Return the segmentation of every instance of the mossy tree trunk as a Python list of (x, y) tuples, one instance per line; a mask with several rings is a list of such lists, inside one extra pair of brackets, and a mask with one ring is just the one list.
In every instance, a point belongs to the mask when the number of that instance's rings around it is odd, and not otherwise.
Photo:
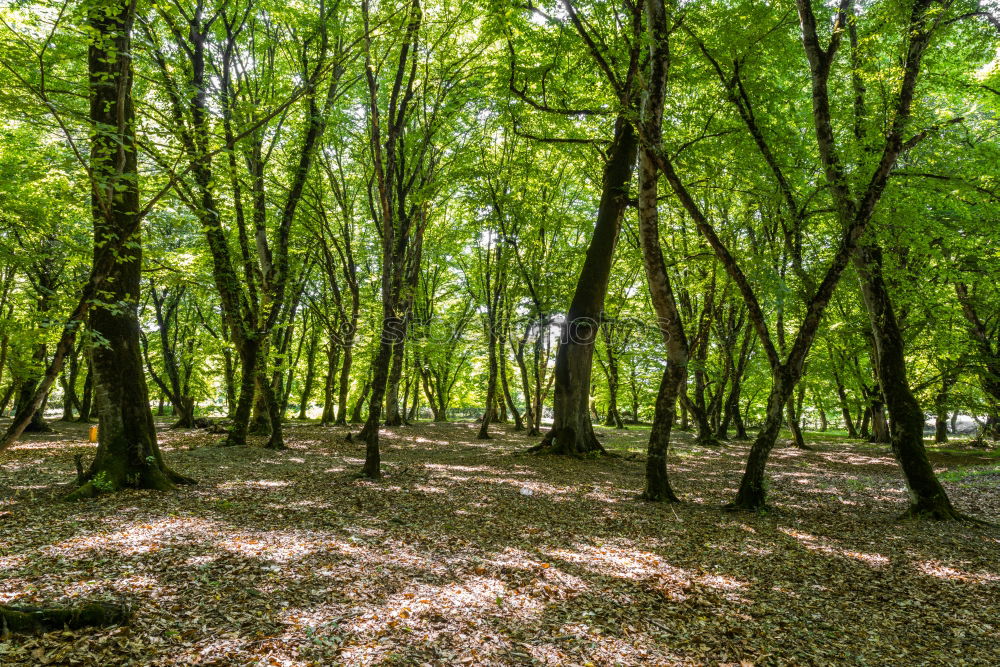
[(141, 247), (139, 188), (134, 130), (135, 120), (132, 99), (131, 31), (135, 17), (135, 5), (128, 0), (103, 0), (88, 6), (88, 18), (93, 40), (89, 48), (90, 118), (92, 125), (90, 164), (93, 178), (92, 206), (94, 225), (95, 265), (103, 253), (103, 249), (123, 241), (90, 317), (91, 329), (102, 343), (92, 348), (92, 368), (99, 411), (99, 443), (95, 457), (78, 488), (67, 499), (77, 499), (123, 488), (146, 488), (164, 490), (192, 481), (167, 469), (159, 451), (147, 390), (140, 347), (137, 307), (140, 287)]

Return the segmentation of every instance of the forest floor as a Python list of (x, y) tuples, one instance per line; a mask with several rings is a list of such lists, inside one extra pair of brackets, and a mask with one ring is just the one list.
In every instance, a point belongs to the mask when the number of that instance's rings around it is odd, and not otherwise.
[[(168, 493), (131, 491), (71, 505), (60, 501), (74, 475), (73, 454), (93, 452), (81, 426), (55, 423), (56, 434), (32, 437), (0, 456), (0, 602), (55, 604), (114, 599), (134, 609), (130, 626), (9, 637), (0, 643), (2, 665), (200, 665), (477, 664), (616, 665), (663, 664), (997, 664), (1000, 603), (1000, 471), (997, 454), (954, 445), (931, 456), (957, 508), (994, 524), (897, 522), (906, 505), (903, 484), (887, 448), (810, 433), (815, 452), (776, 448), (769, 467), (772, 510), (764, 515), (726, 514), (719, 509), (735, 492), (749, 444), (712, 449), (692, 447), (689, 435), (678, 432), (669, 468), (681, 505), (657, 505), (635, 500), (644, 482), (642, 457), (577, 460), (523, 455), (533, 440), (500, 426), (491, 441), (476, 441), (474, 424), (423, 425), (383, 430), (384, 481), (372, 482), (353, 477), (362, 464), (362, 447), (343, 441), (344, 429), (292, 423), (285, 430), (289, 451), (216, 448), (220, 436), (200, 431), (162, 431), (161, 442), (168, 464), (200, 483)], [(623, 454), (643, 451), (647, 430), (602, 431), (606, 446)]]

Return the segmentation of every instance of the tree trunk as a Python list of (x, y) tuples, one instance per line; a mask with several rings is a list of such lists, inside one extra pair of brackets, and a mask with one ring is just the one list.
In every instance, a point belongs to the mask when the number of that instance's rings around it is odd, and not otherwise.
[(628, 202), (629, 186), (637, 154), (638, 137), (627, 115), (623, 114), (616, 119), (614, 139), (604, 168), (602, 194), (593, 235), (585, 257), (572, 302), (563, 327), (563, 337), (556, 356), (553, 426), (536, 449), (559, 454), (579, 455), (603, 450), (594, 433), (589, 414), (589, 394), (594, 344), (601, 316), (621, 220)]
[[(18, 392), (18, 396), (15, 406), (15, 414), (19, 414), (32, 402), (37, 386), (37, 379), (32, 379), (23, 381)], [(41, 406), (32, 413), (30, 421), (23, 431), (29, 433), (35, 432), (38, 433), (51, 432), (52, 428), (46, 423), (43, 417), (44, 408)]]
[(849, 438), (858, 438), (859, 435), (852, 418), (845, 388), (839, 374), (834, 370), (833, 374), (837, 389), (838, 397), (842, 415)]
[(222, 444), (224, 446), (246, 446), (246, 437), (249, 431), (249, 425), (255, 394), (258, 341), (257, 337), (250, 337), (239, 341), (237, 347), (240, 358), (241, 376), (240, 388), (235, 411), (232, 416), (232, 424), (230, 430)]
[(233, 417), (237, 403), (235, 368), (232, 356), (232, 350), (227, 346), (223, 351), (224, 392), (226, 404), (226, 416), (231, 419)]
[(876, 443), (891, 443), (890, 427), (885, 410), (885, 404), (882, 398), (873, 397), (870, 406), (869, 410), (871, 426), (871, 434), (869, 438), (869, 442)]
[(524, 417), (527, 428), (527, 436), (534, 436), (540, 435), (540, 431), (536, 428), (530, 381), (526, 363), (524, 359), (524, 349), (530, 328), (526, 328), (525, 335), (519, 342), (515, 352), (515, 358), (517, 363), (521, 381), (525, 404), (525, 410)]
[(792, 395), (793, 383), (784, 369), (778, 369), (772, 372), (772, 386), (769, 396), (764, 421), (752, 446), (736, 498), (727, 508), (757, 511), (765, 507), (766, 493), (765, 471), (767, 460), (779, 434), (785, 407)]
[(678, 397), (686, 377), (689, 353), (687, 340), (667, 272), (660, 244), (657, 197), (658, 170), (653, 152), (660, 148), (667, 61), (667, 27), (663, 0), (648, 0), (646, 10), (650, 31), (650, 75), (642, 106), (643, 147), (639, 152), (639, 230), (643, 256), (643, 263), (652, 300), (667, 353), (667, 364), (662, 376), (655, 405), (653, 423), (648, 440), (644, 490), (642, 496), (645, 500), (678, 502), (670, 484), (666, 461)]
[(12, 381), (12, 384), (8, 386), (0, 398), (0, 417), (2, 417), (7, 409), (7, 407), (17, 390), (17, 384)]
[(393, 345), (391, 362), (386, 391), (386, 412), (385, 425), (390, 426), (397, 426), (402, 425), (402, 418), (399, 401), (399, 390), (404, 362), (405, 329), (400, 339)]
[(269, 398), (272, 393), (265, 390), (270, 383), (263, 365), (263, 354), (259, 354), (253, 373), (254, 377), (254, 397), (252, 415), (248, 430), (251, 435), (270, 435), (271, 429)]
[[(386, 304), (381, 331), (380, 343), (376, 357), (373, 362), (373, 374), (369, 399), (369, 414), (360, 438), (366, 444), (366, 455), (361, 474), (375, 480), (381, 477), (379, 442), (379, 431), (383, 401), (388, 380), (390, 363), (401, 323), (392, 314), (392, 306)], [(388, 299), (390, 295), (385, 295), (382, 299)]]
[[(327, 371), (324, 382), (324, 405), (321, 420), (322, 425), (332, 424), (342, 418), (346, 425), (346, 409), (339, 410), (339, 415), (334, 415), (334, 404), (337, 375), (340, 369), (339, 359), (340, 347), (331, 342), (327, 349)], [(344, 394), (342, 386), (339, 393)], [(348, 357), (345, 353), (345, 364)]]
[(790, 396), (786, 402), (787, 418), (787, 424), (792, 436), (792, 442), (794, 447), (805, 450), (810, 449), (805, 443), (799, 421), (799, 416), (796, 412), (794, 398)]
[(927, 457), (923, 441), (924, 415), (907, 381), (903, 341), (882, 274), (882, 252), (877, 246), (861, 246), (856, 253), (853, 260), (861, 278), (863, 299), (868, 312), (877, 351), (879, 386), (892, 417), (891, 426), (891, 442), (894, 455), (903, 472), (909, 494), (909, 508), (904, 516), (950, 520), (961, 519), (961, 515), (953, 508), (945, 491), (937, 479)]
[(121, 239), (128, 240), (118, 251), (119, 260), (113, 264), (102, 290), (102, 303), (95, 305), (90, 318), (91, 328), (103, 344), (94, 346), (91, 355), (100, 420), (99, 443), (95, 457), (77, 489), (67, 499), (79, 499), (126, 487), (164, 490), (192, 481), (171, 471), (164, 463), (159, 450), (148, 396), (140, 347), (137, 306), (140, 287), (141, 251), (139, 188), (134, 132), (135, 117), (132, 102), (132, 71), (130, 37), (135, 15), (134, 3), (106, 0), (89, 7), (88, 20), (93, 35), (88, 58), (90, 81), (90, 118), (96, 129), (91, 136), (91, 167), (94, 183), (92, 199), (95, 265), (103, 247)]
[(274, 384), (264, 375), (264, 363), (259, 368), (260, 373), (259, 384), (265, 394), (265, 404), (267, 408), (267, 418), (269, 425), (269, 438), (264, 448), (275, 450), (282, 450), (287, 448), (283, 441), (283, 406)]
[(351, 423), (363, 423), (362, 412), (370, 390), (371, 384), (370, 380), (367, 380), (359, 393), (351, 413)]
[(489, 439), (489, 426), (494, 417), (496, 411), (497, 397), (496, 393), (498, 374), (497, 345), (497, 338), (492, 313), (488, 317), (489, 321), (487, 326), (488, 350), (488, 361), (487, 390), (484, 410), (477, 436), (478, 439)]
[(347, 422), (347, 408), (348, 394), (350, 387), (350, 375), (353, 359), (353, 339), (344, 343), (343, 360), (340, 370), (339, 387), (336, 420), (335, 424), (341, 426), (346, 426)]
[(500, 355), (499, 371), (504, 398), (509, 409), (513, 417), (515, 424), (514, 430), (519, 432), (524, 430), (524, 424), (520, 413), (515, 405), (508, 381), (507, 370), (507, 359), (505, 351), (504, 339), (500, 338)]
[[(299, 411), (297, 418), (304, 421), (307, 417), (307, 412), (308, 404), (310, 400), (315, 376), (315, 366), (316, 354), (318, 346), (318, 333), (314, 332), (311, 336), (307, 347), (306, 360), (307, 365), (303, 388), (301, 393)], [(326, 411), (327, 399), (327, 394), (325, 391), (324, 398), (324, 412)]]

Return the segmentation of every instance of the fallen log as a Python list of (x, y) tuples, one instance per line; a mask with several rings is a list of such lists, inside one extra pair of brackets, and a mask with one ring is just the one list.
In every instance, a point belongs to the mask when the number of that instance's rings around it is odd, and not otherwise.
[(125, 607), (109, 603), (99, 602), (92, 602), (81, 605), (69, 607), (59, 606), (47, 607), (0, 605), (0, 628), (5, 636), (10, 633), (38, 633), (66, 628), (73, 629), (88, 627), (118, 625), (127, 623), (130, 615)]

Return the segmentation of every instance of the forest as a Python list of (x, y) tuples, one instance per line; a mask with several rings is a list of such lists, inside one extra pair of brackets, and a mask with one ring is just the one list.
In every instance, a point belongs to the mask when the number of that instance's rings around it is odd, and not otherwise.
[(352, 665), (997, 664), (1000, 564), (1000, 3), (987, 0), (0, 0), (0, 665)]

